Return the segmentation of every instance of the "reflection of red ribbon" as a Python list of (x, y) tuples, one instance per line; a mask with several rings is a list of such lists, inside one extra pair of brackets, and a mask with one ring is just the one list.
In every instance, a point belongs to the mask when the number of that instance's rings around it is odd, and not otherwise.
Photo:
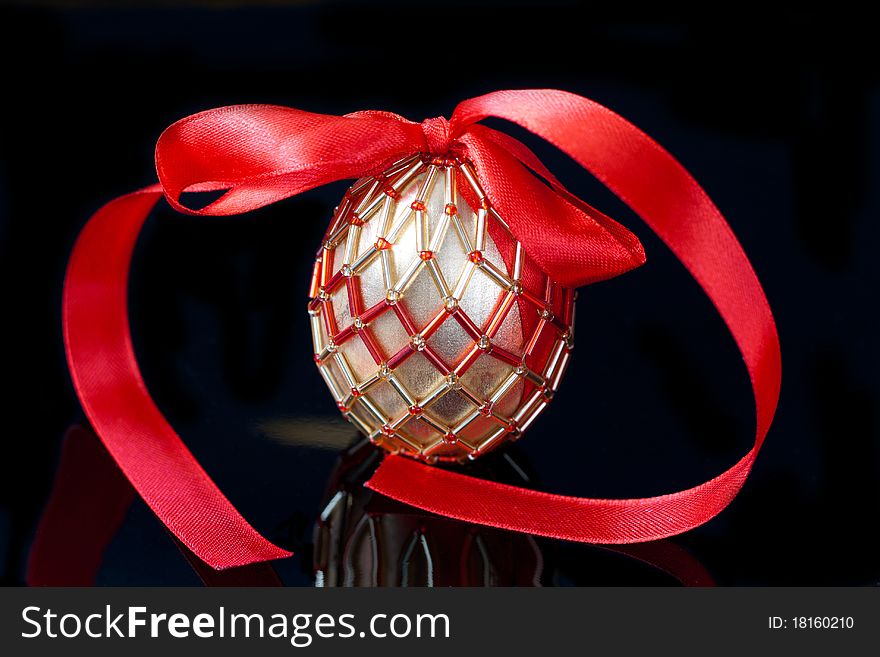
[[(136, 493), (90, 429), (82, 426), (72, 426), (66, 433), (62, 442), (60, 458), (52, 491), (37, 529), (29, 555), (26, 581), (29, 586), (94, 586), (107, 548), (118, 533)], [(222, 571), (213, 570), (193, 554), (177, 540), (176, 545), (206, 586), (281, 586), (280, 580), (270, 564), (260, 563)], [(694, 572), (699, 572), (699, 567), (695, 564)]]
[[(94, 586), (106, 550), (117, 534), (136, 492), (110, 458), (92, 431), (83, 426), (73, 426), (67, 432), (62, 442), (61, 454), (52, 491), (36, 532), (29, 556), (26, 581), (29, 586)], [(603, 548), (611, 552), (628, 556), (667, 573), (685, 586), (715, 586), (714, 580), (706, 568), (685, 549), (667, 540)], [(271, 564), (263, 562), (220, 571), (212, 569), (171, 535), (180, 551), (206, 586), (244, 586), (277, 587), (283, 585)], [(397, 512), (387, 509), (376, 513), (387, 514), (392, 521)], [(456, 522), (430, 516), (448, 525)], [(420, 520), (430, 522), (427, 513)]]
[[(134, 243), (146, 216), (163, 193), (174, 208), (191, 214), (226, 215), (249, 211), (335, 180), (379, 173), (392, 161), (411, 153), (458, 151), (472, 160), (487, 194), (536, 263), (562, 285), (575, 286), (615, 276), (645, 261), (640, 244), (627, 230), (565, 191), (521, 142), (475, 123), (490, 116), (514, 121), (564, 151), (616, 193), (666, 242), (710, 297), (733, 335), (746, 363), (756, 400), (757, 426), (754, 446), (736, 465), (709, 482), (685, 491), (650, 499), (600, 500), (551, 495), (472, 478), (389, 455), (367, 485), (378, 492), (420, 508), (467, 521), (584, 542), (629, 543), (665, 537), (691, 529), (719, 513), (741, 489), (771, 423), (777, 403), (781, 370), (778, 338), (769, 305), (748, 260), (723, 217), (696, 182), (671, 155), (627, 121), (592, 101), (557, 90), (498, 91), (459, 104), (449, 121), (434, 118), (418, 125), (386, 112), (360, 112), (340, 118), (273, 106), (240, 106), (213, 110), (183, 119), (166, 130), (157, 144), (156, 161), (161, 183), (113, 200), (92, 217), (76, 244), (67, 273), (63, 310), (66, 348), (73, 381), (85, 411), (116, 462), (154, 512), (185, 545), (210, 565), (218, 569), (289, 556), (257, 533), (220, 492), (158, 410), (146, 390), (133, 352), (127, 315), (127, 278)], [(186, 208), (178, 200), (184, 191), (228, 190), (200, 211)]]

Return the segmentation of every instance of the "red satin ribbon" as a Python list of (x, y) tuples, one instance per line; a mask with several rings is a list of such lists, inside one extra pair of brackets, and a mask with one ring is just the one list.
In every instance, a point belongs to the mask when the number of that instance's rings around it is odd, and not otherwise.
[[(276, 106), (238, 106), (213, 110), (185, 118), (165, 131), (157, 143), (156, 160), (160, 184), (111, 201), (90, 220), (75, 246), (68, 269), (64, 297), (65, 342), (74, 385), (94, 428), (137, 491), (180, 541), (211, 566), (221, 569), (289, 555), (260, 536), (223, 496), (155, 406), (143, 382), (132, 347), (127, 314), (127, 279), (133, 246), (146, 216), (163, 192), (173, 208), (192, 214), (225, 215), (245, 212), (335, 180), (378, 174), (396, 159), (417, 152), (457, 152), (471, 158), (487, 194), (535, 262), (562, 285), (576, 286), (615, 276), (644, 262), (642, 246), (629, 231), (567, 192), (522, 143), (476, 123), (491, 116), (512, 120), (563, 150), (617, 194), (665, 241), (707, 293), (729, 328), (743, 356), (754, 390), (757, 424), (754, 446), (737, 464), (714, 479), (689, 490), (653, 498), (622, 500), (585, 499), (530, 491), (433, 468), (402, 457), (388, 456), (367, 485), (380, 493), (422, 509), (472, 522), (582, 542), (627, 543), (663, 538), (693, 528), (719, 513), (736, 495), (748, 475), (776, 410), (781, 370), (778, 338), (769, 305), (749, 262), (720, 212), (685, 169), (647, 135), (608, 109), (574, 94), (552, 90), (499, 91), (460, 103), (449, 121), (439, 118), (416, 124), (386, 112), (360, 112), (342, 117), (319, 115)], [(183, 191), (221, 190), (226, 193), (200, 211), (180, 204)]]

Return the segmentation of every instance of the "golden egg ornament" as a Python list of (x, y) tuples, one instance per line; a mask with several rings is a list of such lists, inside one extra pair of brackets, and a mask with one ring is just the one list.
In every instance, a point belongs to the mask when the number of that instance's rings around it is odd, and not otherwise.
[(316, 364), (343, 415), (373, 442), (389, 451), (432, 462), (470, 460), (520, 436), (550, 401), (566, 368), (573, 344), (574, 290), (555, 284), (537, 267), (483, 192), (471, 163), (460, 158), (418, 155), (396, 162), (380, 175), (359, 180), (350, 188), (337, 208), (315, 263), (308, 305)]

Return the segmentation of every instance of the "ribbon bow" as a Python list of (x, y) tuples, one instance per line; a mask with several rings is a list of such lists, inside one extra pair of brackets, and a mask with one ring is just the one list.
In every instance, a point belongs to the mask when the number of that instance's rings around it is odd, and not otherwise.
[[(441, 155), (452, 153), (471, 159), (488, 196), (536, 264), (561, 285), (575, 287), (609, 278), (645, 263), (645, 255), (639, 240), (621, 225), (570, 194), (520, 141), (476, 123), (490, 114), (517, 121), (553, 143), (558, 127), (553, 120), (536, 112), (523, 112), (523, 108), (535, 107), (539, 97), (573, 101), (593, 115), (609, 114), (603, 107), (561, 91), (505, 91), (462, 102), (449, 119), (433, 118), (418, 124), (388, 112), (362, 111), (339, 117), (311, 113), (281, 106), (247, 105), (219, 108), (187, 117), (169, 127), (159, 139), (156, 150), (157, 173), (169, 203), (180, 212), (201, 215), (226, 215), (243, 213), (337, 180), (379, 174), (397, 159), (419, 152)], [(198, 211), (180, 204), (180, 196), (184, 191), (226, 189), (224, 195)], [(602, 136), (587, 129), (579, 137), (601, 142)], [(589, 114), (579, 119), (570, 115), (570, 120), (582, 120), (584, 128), (596, 122)], [(529, 169), (548, 181), (543, 183)], [(605, 157), (618, 157), (612, 150)], [(596, 152), (606, 152), (600, 143)]]
[[(127, 279), (135, 240), (151, 208), (163, 194), (176, 210), (195, 215), (230, 215), (249, 211), (333, 181), (380, 174), (393, 161), (417, 152), (463, 155), (472, 161), (485, 192), (533, 260), (558, 283), (573, 287), (613, 277), (645, 262), (642, 246), (628, 230), (568, 192), (522, 142), (478, 123), (488, 116), (513, 121), (564, 151), (618, 195), (663, 239), (711, 298), (741, 350), (754, 389), (757, 423), (754, 447), (728, 471), (692, 489), (653, 498), (618, 500), (577, 498), (522, 489), (435, 468), (398, 456), (387, 456), (366, 486), (380, 493), (419, 508), (466, 521), (575, 541), (602, 543), (630, 543), (663, 538), (686, 531), (712, 518), (735, 497), (748, 475), (775, 413), (781, 374), (779, 346), (774, 320), (758, 279), (723, 216), (693, 178), (669, 153), (629, 122), (593, 101), (558, 90), (498, 91), (459, 103), (448, 122), (439, 117), (416, 124), (388, 112), (366, 111), (337, 117), (277, 106), (247, 105), (215, 109), (182, 119), (162, 133), (155, 152), (160, 183), (115, 199), (99, 210), (82, 231), (69, 261), (63, 300), (64, 337), (72, 380), (87, 416), (114, 460), (152, 510), (181, 542), (212, 567), (221, 569), (290, 556), (256, 532), (218, 489), (156, 407), (145, 386), (133, 351), (127, 314)], [(184, 191), (225, 190), (220, 197), (199, 210), (181, 204)]]

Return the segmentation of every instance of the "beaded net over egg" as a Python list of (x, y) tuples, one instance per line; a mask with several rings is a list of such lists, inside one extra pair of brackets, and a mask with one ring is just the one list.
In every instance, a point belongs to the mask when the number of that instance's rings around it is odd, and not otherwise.
[(315, 264), (309, 306), (315, 362), (344, 416), (375, 443), (390, 451), (430, 461), (474, 458), (521, 434), (550, 401), (565, 370), (573, 343), (574, 291), (555, 284), (534, 264), (486, 197), (469, 161), (418, 155), (393, 164), (384, 174), (355, 182), (337, 209)]

